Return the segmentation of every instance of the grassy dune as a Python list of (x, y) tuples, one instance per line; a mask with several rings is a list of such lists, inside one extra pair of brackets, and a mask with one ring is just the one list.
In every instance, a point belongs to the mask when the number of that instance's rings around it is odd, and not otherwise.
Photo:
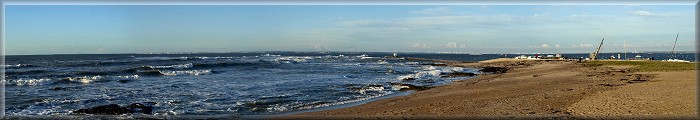
[(696, 63), (692, 62), (688, 63), (680, 62), (673, 62), (653, 61), (590, 61), (585, 64), (585, 66), (593, 67), (597, 66), (608, 65), (629, 66), (634, 66), (636, 67), (633, 67), (639, 71), (647, 72), (656, 71), (677, 71), (696, 70)]

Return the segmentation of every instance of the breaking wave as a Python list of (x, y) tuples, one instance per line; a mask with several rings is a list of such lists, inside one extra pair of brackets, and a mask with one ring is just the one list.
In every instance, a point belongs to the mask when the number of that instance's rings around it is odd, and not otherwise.
[(410, 80), (423, 79), (433, 77), (439, 77), (444, 74), (453, 73), (457, 72), (460, 73), (475, 73), (479, 70), (477, 69), (466, 68), (458, 67), (445, 67), (427, 66), (423, 66), (422, 70), (417, 72), (413, 74), (404, 75), (397, 77), (397, 79), (402, 80)]
[(233, 59), (236, 57), (138, 57), (133, 59), (142, 60), (179, 60), (183, 61), (190, 60), (197, 60), (216, 59)]
[(32, 67), (36, 67), (34, 65), (28, 64), (17, 64), (13, 65), (1, 65), (5, 68), (17, 68)]
[(14, 85), (18, 86), (31, 85), (29, 86), (38, 85), (42, 85), (46, 84), (46, 83), (51, 81), (52, 79), (47, 78), (44, 78), (40, 79), (24, 79), (8, 80), (4, 81), (6, 85)]
[(189, 75), (197, 76), (202, 75), (207, 75), (212, 73), (210, 69), (206, 69), (208, 70), (193, 70), (175, 71), (159, 71), (160, 74), (168, 76), (172, 76)]
[(147, 66), (147, 67), (155, 69), (181, 69), (192, 68), (193, 66), (193, 64), (192, 63), (188, 63), (186, 64), (171, 65), (163, 66)]
[(5, 81), (6, 85), (25, 86), (47, 85), (52, 84), (64, 82), (68, 82), (83, 83), (85, 84), (98, 81), (114, 81), (135, 80), (139, 79), (139, 75), (114, 76), (101, 76), (97, 75), (99, 76), (94, 76), (72, 77), (68, 77), (61, 79), (42, 78), (38, 79), (23, 79), (7, 80)]

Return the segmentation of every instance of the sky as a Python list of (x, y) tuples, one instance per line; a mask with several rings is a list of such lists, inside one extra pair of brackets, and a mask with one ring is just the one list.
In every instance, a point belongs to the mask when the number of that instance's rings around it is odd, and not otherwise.
[(5, 10), (5, 55), (62, 54), (148, 53), (177, 52), (238, 52), (261, 51), (325, 51), (432, 52), (495, 53), (589, 53), (595, 50), (602, 38), (606, 38), (601, 52), (622, 52), (627, 45), (627, 51), (671, 51), (677, 34), (679, 34), (676, 50), (683, 51), (695, 51), (695, 10), (693, 5), (502, 5), (371, 5), (367, 6), (355, 5), (231, 5), (223, 6), (201, 5), (6, 5)]

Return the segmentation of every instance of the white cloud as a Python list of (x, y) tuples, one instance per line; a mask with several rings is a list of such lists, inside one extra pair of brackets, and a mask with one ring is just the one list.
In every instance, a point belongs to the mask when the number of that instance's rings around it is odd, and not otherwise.
[[(467, 48), (458, 41), (470, 43), (469, 47), (474, 49), (489, 46), (499, 48), (514, 47), (512, 51), (528, 51), (539, 50), (527, 48), (537, 48), (554, 51), (573, 52), (589, 52), (587, 48), (597, 47), (601, 35), (606, 34), (612, 40), (630, 39), (629, 43), (638, 43), (642, 46), (651, 45), (657, 41), (676, 37), (660, 31), (681, 31), (681, 35), (686, 34), (692, 35), (694, 29), (692, 25), (694, 16), (686, 12), (643, 11), (631, 12), (627, 10), (617, 11), (628, 15), (579, 14), (570, 16), (562, 14), (540, 13), (535, 13), (524, 15), (507, 13), (494, 15), (471, 14), (459, 15), (455, 14), (447, 15), (413, 16), (386, 18), (362, 19), (345, 19), (337, 21), (339, 26), (331, 28), (317, 30), (324, 33), (317, 36), (327, 36), (334, 35), (346, 39), (336, 41), (351, 44), (358, 43), (352, 41), (369, 41), (387, 43), (399, 41), (406, 42), (405, 46), (417, 48), (428, 48), (428, 45), (420, 44), (415, 46), (414, 43), (425, 43), (433, 45), (434, 50), (446, 50), (438, 48)], [(519, 42), (496, 42), (502, 40), (508, 41), (523, 38), (541, 41), (538, 45), (535, 41)], [(680, 38), (679, 43), (683, 41), (692, 42), (692, 40)], [(636, 15), (649, 15), (649, 17), (641, 17)], [(435, 39), (428, 43), (427, 39)], [(469, 37), (468, 41), (462, 40)]]
[(445, 46), (449, 48), (457, 48), (457, 43), (455, 42), (448, 42)]
[(633, 15), (644, 16), (649, 16), (653, 15), (653, 14), (647, 11), (630, 11), (632, 12), (628, 12)]
[(315, 49), (320, 49), (324, 50), (327, 48), (323, 45), (321, 44), (318, 44), (311, 46)]
[(431, 48), (429, 46), (423, 43), (417, 43), (413, 45), (410, 47), (418, 49), (422, 49)]
[(592, 47), (592, 44), (580, 44), (578, 45), (572, 45), (572, 47), (577, 48), (587, 48)]
[(445, 46), (448, 48), (465, 48), (467, 47), (466, 44), (459, 44), (456, 42), (448, 42)]
[(410, 13), (417, 14), (424, 14), (431, 15), (444, 14), (448, 14), (450, 13), (449, 8), (450, 7), (440, 7), (436, 8), (432, 8), (420, 10), (415, 11), (411, 11)]
[(478, 15), (474, 16), (466, 15), (461, 16), (441, 16), (419, 17), (413, 17), (404, 19), (382, 20), (373, 19), (359, 20), (352, 20), (342, 21), (341, 25), (352, 27), (385, 27), (394, 28), (398, 27), (405, 28), (417, 28), (436, 27), (436, 28), (448, 26), (457, 26), (461, 25), (468, 26), (494, 26), (513, 25), (524, 24), (524, 18), (511, 15)]
[(467, 47), (466, 44), (462, 44), (458, 47), (462, 48), (466, 48)]
[[(540, 44), (542, 45), (532, 46), (527, 46), (530, 48), (551, 48), (551, 46), (547, 44)], [(555, 47), (559, 47), (558, 43), (556, 46), (555, 44)]]

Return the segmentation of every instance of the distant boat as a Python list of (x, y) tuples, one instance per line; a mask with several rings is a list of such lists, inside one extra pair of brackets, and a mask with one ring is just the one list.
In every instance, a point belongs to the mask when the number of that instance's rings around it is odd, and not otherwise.
[(633, 57), (632, 60), (654, 60), (651, 58), (643, 58), (641, 55), (637, 54), (634, 59)]
[(676, 59), (669, 59), (667, 60), (663, 60), (661, 61), (672, 62), (689, 62), (691, 61)]
[(678, 33), (675, 40), (672, 52), (671, 59), (665, 60), (662, 61), (673, 62), (689, 62), (691, 61), (677, 59), (673, 58), (675, 57), (675, 49), (677, 42), (679, 34), (680, 33)]

